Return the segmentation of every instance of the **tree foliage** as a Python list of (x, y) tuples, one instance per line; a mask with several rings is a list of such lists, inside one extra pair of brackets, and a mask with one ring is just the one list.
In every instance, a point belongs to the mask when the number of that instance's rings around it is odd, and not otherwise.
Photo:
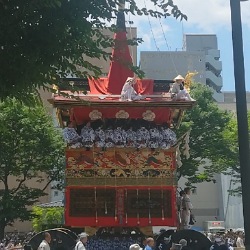
[[(51, 118), (41, 106), (31, 107), (24, 106), (23, 104), (15, 99), (8, 98), (5, 102), (0, 103), (0, 171), (0, 239), (2, 236), (5, 225), (11, 225), (17, 219), (22, 221), (29, 220), (33, 215), (28, 207), (36, 203), (41, 196), (45, 195), (45, 188), (53, 181), (59, 181), (63, 180), (64, 159), (64, 143), (60, 133), (54, 127)], [(32, 180), (33, 184), (29, 185)]]
[[(0, 99), (10, 96), (21, 98), (25, 101), (38, 87), (47, 87), (49, 84), (58, 83), (59, 79), (65, 77), (70, 74), (80, 77), (97, 76), (101, 75), (101, 69), (87, 61), (87, 57), (110, 59), (110, 53), (105, 52), (105, 48), (113, 46), (114, 40), (102, 34), (101, 30), (107, 28), (114, 30), (113, 26), (109, 27), (109, 23), (115, 19), (117, 12), (118, 0), (80, 0), (14, 0), (10, 1), (6, 0), (1, 0), (0, 3), (0, 75)], [(172, 0), (151, 0), (159, 11), (138, 7), (135, 0), (124, 0), (129, 6), (124, 12), (136, 15), (150, 15), (154, 17), (164, 18), (171, 15), (181, 19), (186, 18), (174, 4)], [(137, 39), (129, 42), (136, 44), (142, 40)], [(78, 66), (82, 66), (83, 71), (80, 71)], [(139, 73), (138, 68), (134, 68), (135, 72)]]
[(196, 105), (193, 109), (186, 112), (180, 128), (178, 132), (182, 134), (189, 129), (191, 129), (190, 142), (189, 144), (190, 148), (190, 158), (188, 159), (182, 158), (183, 165), (179, 169), (179, 175), (187, 178), (190, 184), (193, 183), (197, 183), (205, 181), (214, 181), (214, 175), (225, 171), (230, 167), (231, 155), (231, 151), (228, 140), (225, 139), (224, 132), (228, 125), (233, 119), (232, 114), (226, 111), (221, 110), (213, 99), (211, 90), (205, 84), (194, 84), (191, 89), (191, 95), (196, 101)]
[(43, 230), (53, 228), (57, 226), (57, 227), (62, 225), (63, 223), (64, 208), (60, 207), (54, 207), (44, 208), (36, 206), (35, 206), (32, 208), (33, 212), (33, 216), (32, 223), (33, 229), (37, 232), (39, 232)]
[[(242, 190), (240, 182), (241, 182), (240, 165), (239, 160), (239, 156), (238, 135), (238, 129), (237, 120), (236, 116), (233, 116), (233, 117), (227, 125), (223, 134), (224, 138), (227, 142), (227, 144), (229, 147), (231, 154), (229, 159), (228, 160), (228, 164), (229, 168), (226, 173), (230, 175), (232, 183), (231, 184), (231, 189), (229, 190), (232, 195), (242, 195)], [(250, 124), (250, 112), (248, 112), (248, 124)], [(250, 137), (250, 131), (249, 133), (249, 139)]]

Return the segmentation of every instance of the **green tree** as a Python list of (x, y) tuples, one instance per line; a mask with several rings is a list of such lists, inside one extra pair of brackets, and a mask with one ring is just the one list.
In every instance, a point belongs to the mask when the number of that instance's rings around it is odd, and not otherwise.
[[(238, 129), (237, 120), (236, 116), (233, 116), (233, 117), (227, 125), (223, 134), (228, 146), (229, 146), (230, 152), (231, 154), (228, 160), (228, 164), (229, 168), (226, 173), (230, 175), (231, 177), (232, 182), (231, 189), (229, 190), (232, 195), (236, 195), (240, 196), (242, 195), (242, 191), (240, 183), (241, 181), (240, 167), (239, 158), (238, 136)], [(250, 112), (248, 112), (248, 124), (250, 124)], [(250, 133), (249, 131), (249, 135), (250, 137)]]
[[(87, 57), (108, 59), (111, 56), (104, 49), (112, 46), (114, 41), (108, 38), (102, 34), (101, 30), (108, 28), (108, 24), (116, 18), (117, 8), (119, 4), (119, 0), (80, 0), (36, 0), (32, 1), (28, 0), (1, 0), (0, 3), (0, 75), (0, 99), (10, 96), (25, 100), (39, 87), (45, 87), (53, 83), (58, 84), (60, 78), (66, 77), (69, 73), (81, 77), (98, 76), (102, 73), (100, 68), (88, 62)], [(151, 0), (157, 7), (158, 11), (138, 7), (135, 0), (124, 0), (130, 7), (124, 11), (136, 15), (150, 15), (154, 17), (166, 17), (171, 15), (178, 19), (187, 18), (179, 10), (172, 0)], [(141, 41), (139, 38), (130, 42), (134, 45)], [(77, 66), (81, 66), (84, 70), (80, 72)], [(133, 69), (139, 73), (138, 68)], [(114, 27), (109, 28), (114, 30)]]
[(190, 158), (188, 159), (182, 156), (182, 161), (183, 165), (179, 168), (179, 176), (185, 176), (188, 180), (189, 184), (199, 183), (205, 181), (214, 181), (214, 174), (224, 172), (230, 167), (231, 153), (228, 142), (225, 138), (224, 133), (225, 129), (232, 120), (232, 114), (226, 111), (221, 110), (213, 99), (211, 90), (206, 85), (195, 83), (191, 89), (191, 95), (196, 101), (195, 107), (185, 113), (182, 123), (178, 132), (180, 135), (191, 128), (190, 141), (189, 145), (190, 147)]
[[(17, 219), (22, 221), (29, 220), (32, 216), (32, 211), (28, 208), (35, 204), (45, 193), (46, 188), (54, 181), (62, 181), (64, 172), (64, 143), (61, 134), (54, 126), (51, 117), (47, 113), (42, 106), (29, 107), (25, 106), (20, 102), (15, 99), (6, 98), (6, 101), (0, 103), (0, 171), (0, 239), (2, 239), (6, 225), (10, 225)], [(33, 185), (29, 185), (32, 180)]]
[(47, 229), (48, 229), (61, 226), (63, 223), (64, 208), (60, 207), (54, 207), (44, 208), (36, 206), (35, 206), (32, 208), (34, 217), (33, 216), (32, 223), (33, 229), (37, 232)]

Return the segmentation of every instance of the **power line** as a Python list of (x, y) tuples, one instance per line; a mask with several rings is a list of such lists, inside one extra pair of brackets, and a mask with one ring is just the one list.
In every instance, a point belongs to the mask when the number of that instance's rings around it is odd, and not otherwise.
[[(158, 50), (156, 51), (160, 51), (159, 47), (157, 45), (155, 37), (153, 31), (151, 23), (149, 16), (149, 13), (147, 16), (150, 28), (152, 34), (156, 49)], [(146, 2), (145, 0), (144, 0), (144, 4), (146, 9), (147, 9)]]
[[(168, 49), (170, 52), (170, 56), (171, 60), (175, 70), (175, 71), (178, 76), (178, 73), (175, 62), (174, 62), (171, 51), (170, 50), (170, 47), (167, 40), (163, 27), (161, 20), (158, 16), (157, 18), (159, 21), (163, 35), (165, 41)], [(155, 4), (155, 9), (157, 12), (157, 7)]]

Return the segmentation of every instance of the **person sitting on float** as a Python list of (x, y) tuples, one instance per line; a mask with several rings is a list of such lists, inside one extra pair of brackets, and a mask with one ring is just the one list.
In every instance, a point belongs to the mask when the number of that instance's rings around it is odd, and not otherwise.
[(148, 142), (150, 139), (150, 134), (147, 128), (148, 128), (148, 122), (143, 120), (139, 123), (139, 127), (137, 131), (136, 132), (137, 145), (136, 145), (138, 149), (142, 148), (146, 148), (148, 144)]
[(93, 147), (94, 146), (95, 134), (90, 122), (88, 122), (81, 130), (81, 134), (82, 142), (83, 146), (87, 148), (88, 149)]
[(106, 129), (104, 130), (105, 134), (105, 148), (110, 148), (114, 147), (115, 143), (114, 142), (114, 133), (113, 122), (110, 118), (108, 121), (107, 119), (105, 123)]
[(121, 96), (120, 100), (123, 101), (129, 101), (138, 100), (142, 99), (142, 96), (135, 91), (134, 86), (136, 83), (136, 77), (128, 77), (123, 87), (121, 92)]
[(178, 76), (174, 78), (174, 83), (171, 90), (172, 96), (174, 100), (181, 100), (192, 101), (195, 99), (192, 99), (190, 95), (187, 91), (184, 86), (184, 83), (185, 79), (180, 75), (178, 75)]
[(76, 125), (75, 121), (71, 121), (67, 123), (67, 128), (66, 126), (63, 130), (63, 137), (65, 141), (66, 142), (68, 147), (73, 148), (80, 148), (82, 147), (81, 138), (77, 132), (76, 129)]
[(162, 139), (163, 139), (162, 135), (159, 130), (157, 126), (155, 124), (151, 123), (149, 126), (149, 130), (150, 138), (148, 142), (148, 147), (152, 149), (154, 149), (158, 148), (161, 143)]
[(116, 128), (114, 130), (114, 142), (116, 146), (117, 147), (122, 148), (126, 146), (127, 132), (124, 130), (123, 125), (124, 121), (120, 120), (117, 120), (115, 126), (116, 124)]
[(94, 129), (95, 135), (95, 141), (94, 143), (95, 147), (102, 148), (106, 147), (105, 146), (105, 137), (104, 124), (102, 120), (100, 119), (98, 119), (93, 122), (92, 123), (92, 128)]
[(127, 125), (128, 130), (126, 131), (127, 133), (126, 147), (136, 147), (137, 143), (137, 128), (136, 121), (133, 119), (129, 120), (129, 121)]

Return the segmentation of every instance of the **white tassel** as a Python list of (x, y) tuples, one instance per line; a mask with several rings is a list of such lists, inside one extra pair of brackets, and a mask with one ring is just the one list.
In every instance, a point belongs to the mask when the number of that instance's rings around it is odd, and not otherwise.
[(178, 147), (176, 149), (176, 158), (177, 168), (179, 168), (183, 165), (181, 159), (181, 154), (180, 149), (178, 144)]
[(189, 150), (190, 150), (189, 144), (190, 140), (190, 134), (191, 130), (189, 130), (186, 135), (184, 139), (184, 146), (182, 147), (183, 151), (183, 155), (187, 158), (185, 159), (189, 159), (190, 158), (190, 154)]

